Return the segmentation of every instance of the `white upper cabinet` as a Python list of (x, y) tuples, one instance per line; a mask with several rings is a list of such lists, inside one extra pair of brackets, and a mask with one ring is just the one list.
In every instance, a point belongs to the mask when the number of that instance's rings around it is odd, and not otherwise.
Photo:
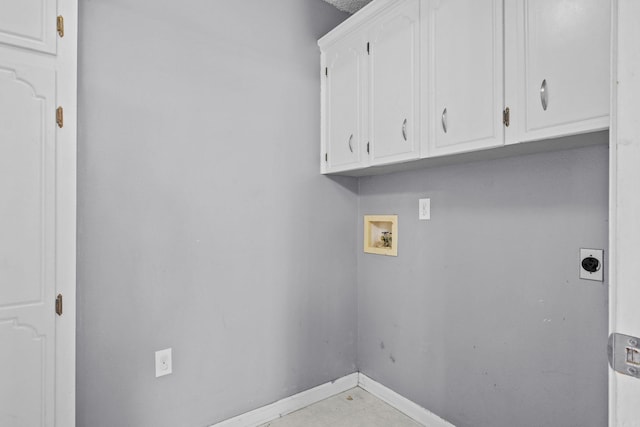
[(371, 165), (382, 164), (419, 158), (419, 82), (420, 74), (419, 45), (420, 27), (419, 12), (420, 4), (418, 0), (396, 1), (397, 6), (387, 11), (375, 21), (370, 32), (369, 43), (370, 78), (369, 83), (369, 132)]
[(507, 142), (513, 143), (606, 129), (609, 125), (610, 25), (610, 1), (603, 0), (507, 0), (505, 13), (506, 61), (506, 104), (511, 109), (511, 125), (507, 130)]
[(423, 81), (430, 83), (423, 90), (423, 104), (430, 104), (429, 120), (424, 123), (432, 132), (423, 134), (423, 138), (428, 138), (428, 155), (433, 156), (482, 149), (504, 144), (503, 112), (503, 19), (502, 0), (429, 0), (429, 9), (422, 17), (428, 17), (428, 23), (423, 30), (422, 39), (423, 55), (430, 51), (431, 55), (430, 66), (423, 71)]
[(324, 114), (323, 121), (322, 167), (324, 172), (333, 172), (361, 167), (365, 166), (366, 156), (365, 120), (366, 90), (366, 42), (363, 34), (357, 33), (350, 37), (340, 40), (326, 49), (323, 54), (324, 72), (322, 77), (324, 81), (323, 88), (323, 110)]
[(322, 54), (322, 173), (353, 171), (351, 175), (364, 175), (370, 172), (399, 170), (397, 166), (381, 166), (466, 152), (473, 152), (510, 144), (553, 138), (607, 129), (609, 125), (610, 59), (610, 0), (374, 0), (319, 41)]

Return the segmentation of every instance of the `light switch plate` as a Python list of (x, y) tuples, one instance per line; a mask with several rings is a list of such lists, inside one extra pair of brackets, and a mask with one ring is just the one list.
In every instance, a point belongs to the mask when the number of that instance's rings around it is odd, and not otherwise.
[(419, 220), (430, 220), (430, 198), (425, 198), (423, 199), (419, 199)]
[[(580, 279), (599, 281), (604, 281), (604, 251), (600, 249), (580, 249), (580, 258), (579, 262), (580, 274)], [(585, 268), (586, 265), (589, 269)]]
[(164, 376), (172, 373), (172, 348), (161, 350), (155, 352), (155, 367), (156, 377)]

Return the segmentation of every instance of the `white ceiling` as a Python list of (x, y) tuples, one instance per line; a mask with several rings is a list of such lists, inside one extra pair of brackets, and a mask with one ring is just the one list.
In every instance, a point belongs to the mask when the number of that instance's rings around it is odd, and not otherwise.
[(372, 0), (323, 0), (333, 5), (339, 9), (339, 10), (344, 11), (349, 13), (353, 13), (357, 11), (364, 6)]

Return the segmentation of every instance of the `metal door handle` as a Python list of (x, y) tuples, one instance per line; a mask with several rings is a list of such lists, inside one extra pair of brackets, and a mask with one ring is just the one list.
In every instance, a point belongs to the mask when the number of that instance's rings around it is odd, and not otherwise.
[(548, 91), (546, 79), (545, 78), (542, 82), (540, 89), (540, 95), (542, 107), (544, 111), (546, 111), (548, 106)]
[(447, 108), (444, 108), (441, 119), (442, 125), (442, 126), (444, 133), (447, 133)]
[(404, 119), (402, 126), (402, 135), (404, 140), (407, 141), (407, 128), (406, 130), (407, 123), (407, 119)]
[(348, 141), (348, 146), (350, 150), (351, 153), (353, 153), (352, 141), (353, 139), (353, 134), (351, 134)]

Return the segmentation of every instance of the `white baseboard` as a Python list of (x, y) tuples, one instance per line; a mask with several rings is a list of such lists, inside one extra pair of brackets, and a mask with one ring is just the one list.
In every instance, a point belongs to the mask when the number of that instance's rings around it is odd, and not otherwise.
[(390, 389), (361, 373), (358, 373), (358, 386), (370, 393), (426, 427), (455, 427), (450, 423)]
[(365, 390), (426, 427), (456, 427), (445, 420), (381, 384), (361, 373), (354, 373), (331, 382), (326, 383), (311, 389), (286, 398), (211, 426), (209, 427), (256, 427), (273, 420), (358, 386)]
[(285, 415), (296, 411), (330, 397), (358, 386), (358, 373), (354, 373), (286, 398), (265, 406), (213, 425), (210, 427), (256, 427)]

